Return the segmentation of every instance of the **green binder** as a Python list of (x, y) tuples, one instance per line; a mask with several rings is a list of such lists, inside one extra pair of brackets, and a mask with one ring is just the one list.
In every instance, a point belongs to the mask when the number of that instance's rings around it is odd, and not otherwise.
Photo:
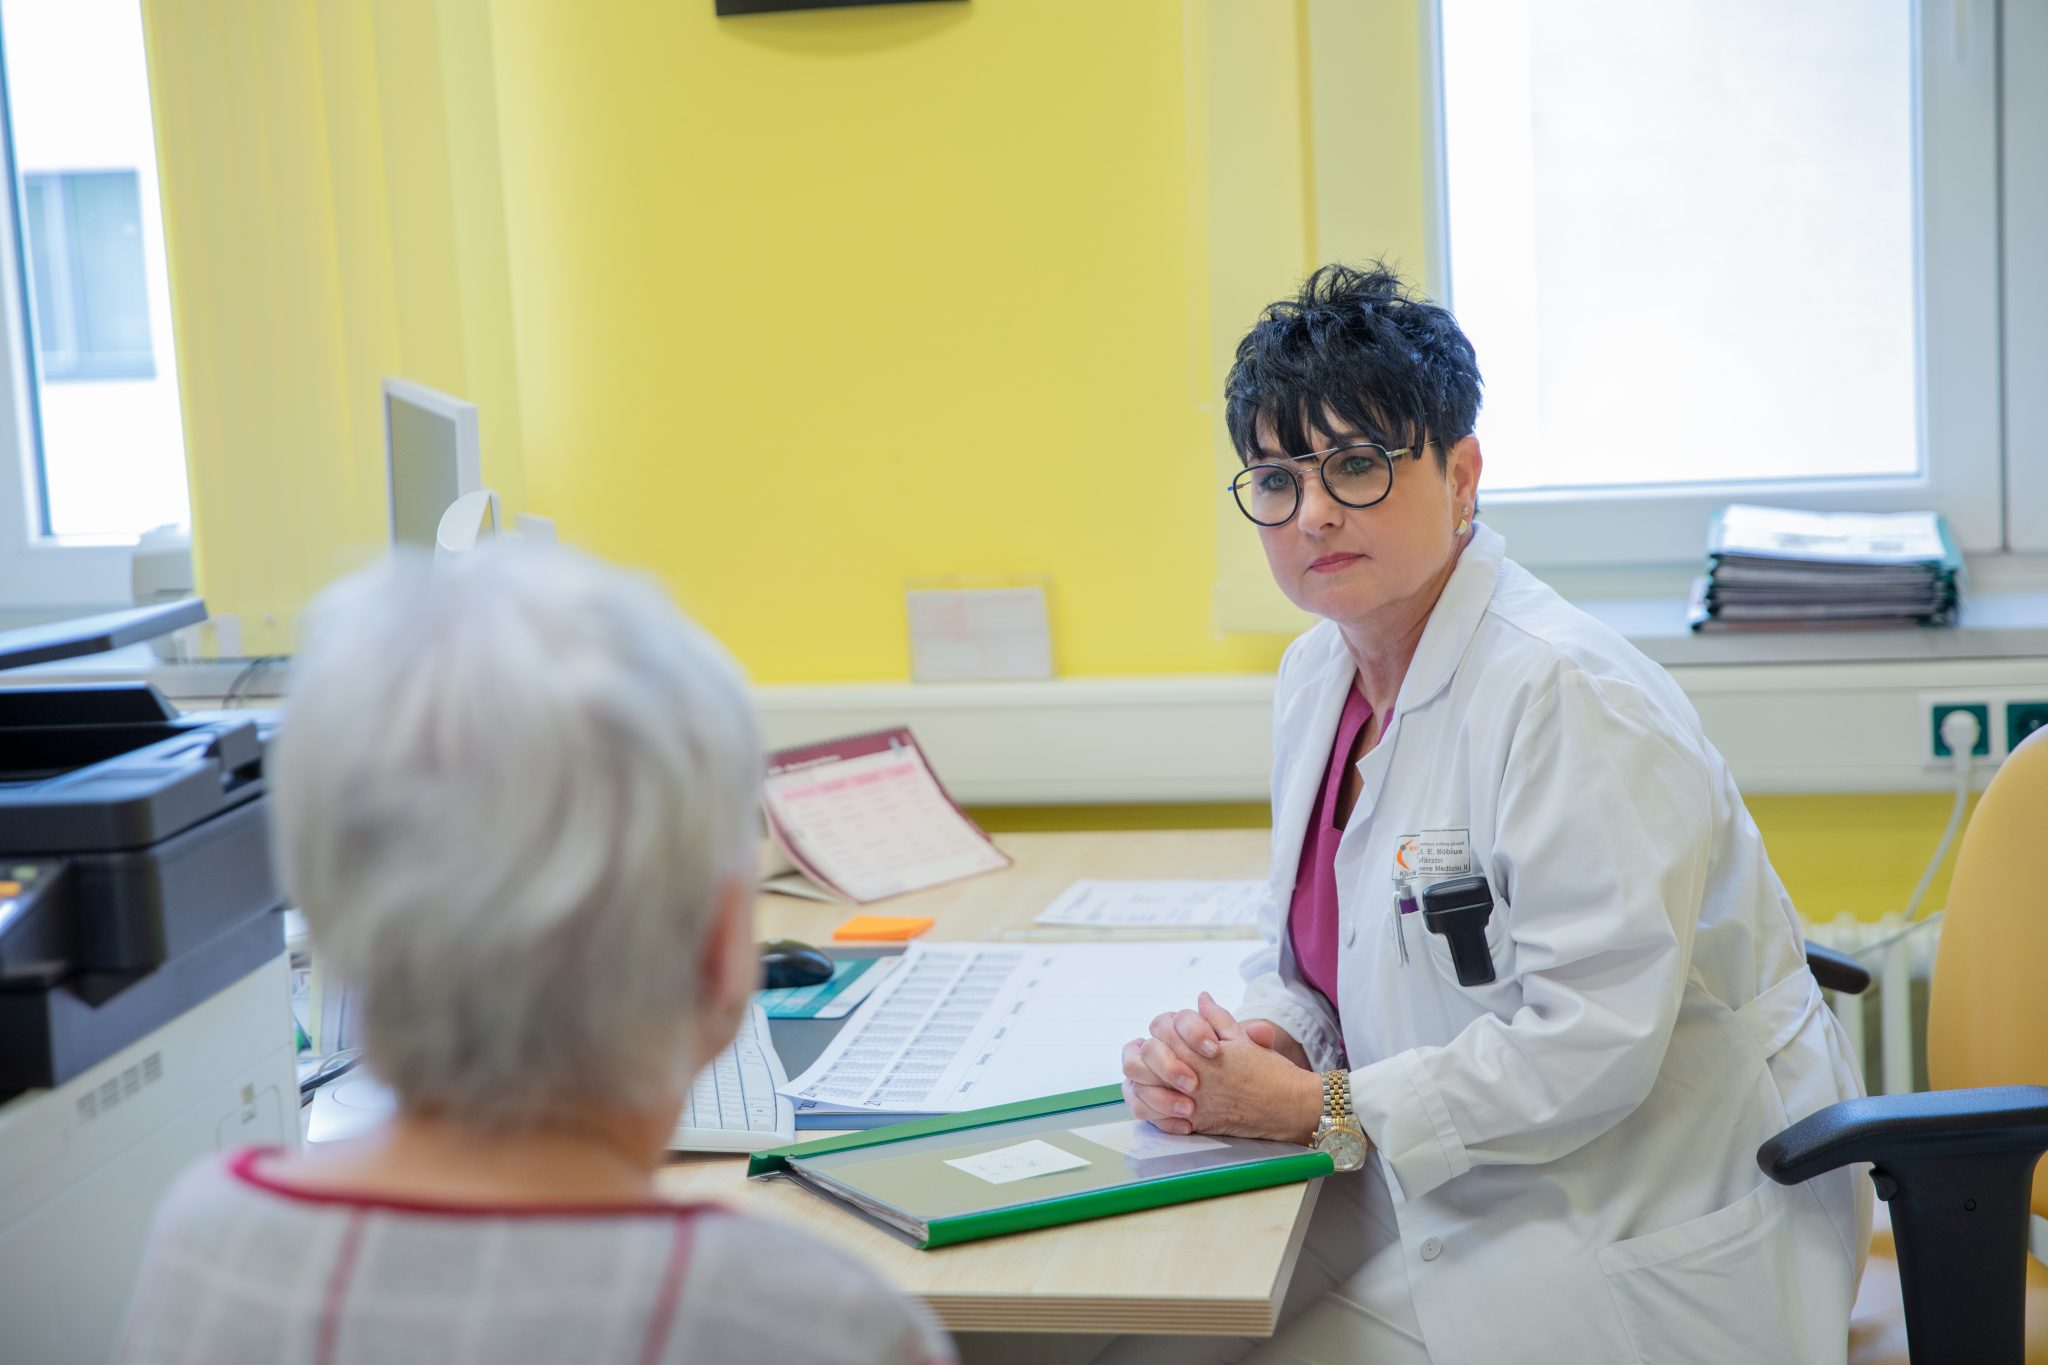
[(1334, 1170), (1328, 1154), (1286, 1142), (1204, 1135), (1177, 1139), (1133, 1118), (1116, 1084), (916, 1121), (755, 1153), (750, 1160), (749, 1177), (784, 1175), (906, 1233), (923, 1249), (1321, 1177)]

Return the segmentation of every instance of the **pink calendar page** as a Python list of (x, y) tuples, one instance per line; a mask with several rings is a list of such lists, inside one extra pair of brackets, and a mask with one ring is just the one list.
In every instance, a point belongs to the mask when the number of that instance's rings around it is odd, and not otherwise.
[(1008, 866), (1011, 862), (947, 794), (907, 727), (785, 749), (770, 755), (763, 797), (770, 835), (803, 874), (841, 898), (862, 904)]

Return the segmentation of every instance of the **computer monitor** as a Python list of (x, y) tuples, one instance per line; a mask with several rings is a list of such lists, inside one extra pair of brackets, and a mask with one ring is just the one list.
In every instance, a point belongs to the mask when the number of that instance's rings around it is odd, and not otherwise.
[(462, 495), (482, 490), (477, 408), (472, 404), (407, 380), (385, 377), (382, 386), (391, 534), (394, 544), (433, 551), (442, 514)]

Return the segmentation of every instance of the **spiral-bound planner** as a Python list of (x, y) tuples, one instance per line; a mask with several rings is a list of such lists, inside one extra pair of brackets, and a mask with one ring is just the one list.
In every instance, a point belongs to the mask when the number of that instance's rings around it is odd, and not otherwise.
[(840, 900), (866, 903), (1009, 866), (1010, 861), (949, 796), (906, 727), (783, 749), (770, 755), (763, 799), (769, 832), (776, 847), (806, 879)]

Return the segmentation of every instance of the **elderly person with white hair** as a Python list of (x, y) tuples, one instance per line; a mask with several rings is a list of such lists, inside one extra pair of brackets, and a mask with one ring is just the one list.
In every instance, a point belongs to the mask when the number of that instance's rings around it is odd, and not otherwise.
[(363, 992), (368, 1061), (400, 1097), (397, 1115), (372, 1135), (305, 1155), (251, 1149), (188, 1173), (161, 1209), (129, 1324), (124, 1359), (151, 1362), (615, 1361), (927, 1362), (953, 1358), (943, 1333), (869, 1271), (799, 1233), (710, 1207), (663, 1203), (652, 1181), (692, 1076), (730, 1040), (757, 978), (751, 919), (759, 737), (735, 667), (652, 586), (569, 551), (495, 548), (432, 569), (419, 562), (366, 572), (321, 600), (273, 762), (281, 868), (328, 966)]

